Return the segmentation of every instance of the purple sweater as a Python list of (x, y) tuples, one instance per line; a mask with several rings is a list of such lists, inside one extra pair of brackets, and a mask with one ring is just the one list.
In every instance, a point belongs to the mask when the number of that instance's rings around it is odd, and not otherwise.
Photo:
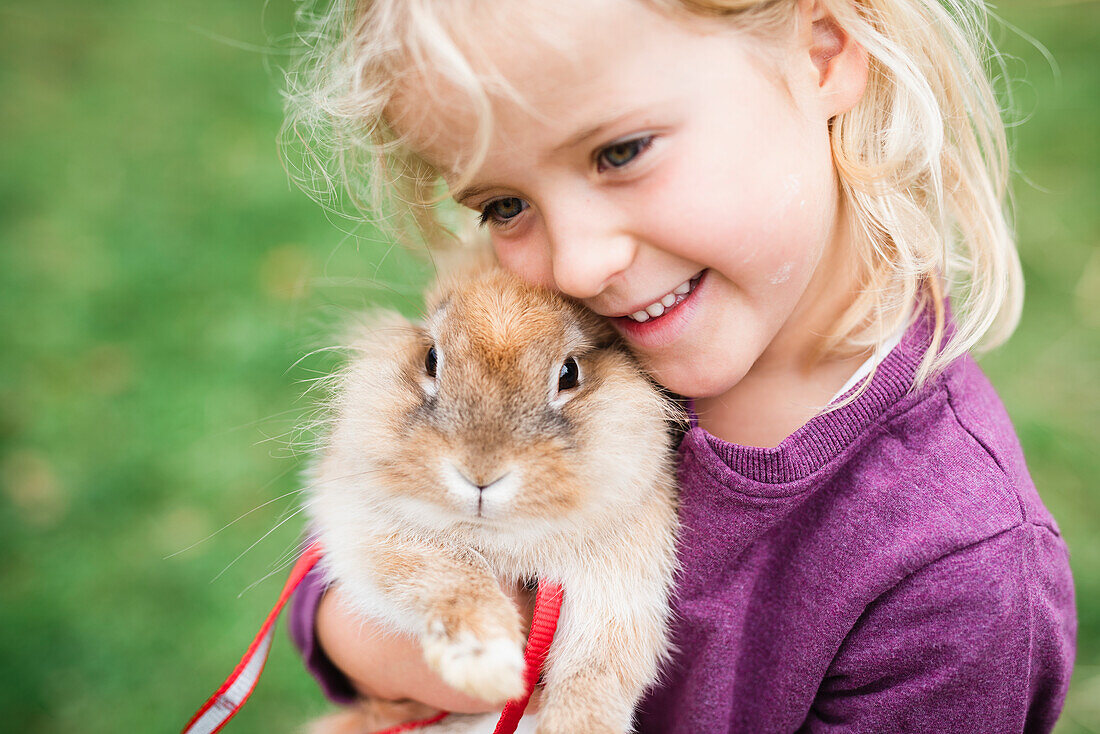
[[(969, 357), (960, 359), (917, 393), (908, 390), (927, 339), (927, 328), (918, 322), (879, 366), (869, 389), (851, 404), (813, 419), (773, 449), (728, 444), (693, 425), (679, 446), (682, 536), (673, 635), (678, 654), (638, 711), (638, 731), (644, 734), (716, 734), (720, 732), (1046, 732), (1052, 729), (1066, 695), (1075, 652), (1076, 624), (1073, 589), (1065, 543), (1030, 479), (1013, 427), (991, 385)], [(312, 619), (325, 582), (314, 573), (292, 601), (291, 635), (330, 699), (349, 701), (352, 689), (315, 643)]]

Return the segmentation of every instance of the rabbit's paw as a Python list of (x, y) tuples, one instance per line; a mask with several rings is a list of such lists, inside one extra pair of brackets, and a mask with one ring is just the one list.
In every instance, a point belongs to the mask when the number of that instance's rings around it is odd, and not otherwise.
[(447, 684), (469, 695), (487, 702), (498, 704), (525, 694), (523, 648), (514, 635), (509, 635), (506, 630), (498, 626), (489, 629), (486, 634), (479, 635), (469, 628), (448, 629), (442, 620), (431, 621), (423, 640), (423, 648), (427, 662), (443, 679)]

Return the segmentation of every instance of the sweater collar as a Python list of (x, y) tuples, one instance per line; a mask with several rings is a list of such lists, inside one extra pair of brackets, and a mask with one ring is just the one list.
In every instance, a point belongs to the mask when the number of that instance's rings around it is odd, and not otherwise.
[[(681, 444), (680, 452), (691, 451), (716, 475), (732, 471), (751, 481), (774, 485), (797, 481), (819, 470), (844, 451), (863, 431), (883, 414), (910, 394), (915, 374), (929, 344), (933, 329), (933, 317), (926, 313), (916, 319), (908, 328), (900, 341), (878, 365), (867, 389), (849, 404), (814, 417), (775, 447), (751, 447), (727, 442), (710, 434), (699, 426), (694, 410), (690, 411), (690, 427)], [(714, 476), (723, 483), (728, 479)]]

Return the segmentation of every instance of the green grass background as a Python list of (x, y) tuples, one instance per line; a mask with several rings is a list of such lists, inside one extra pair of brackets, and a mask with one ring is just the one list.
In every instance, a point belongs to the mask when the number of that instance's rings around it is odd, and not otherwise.
[[(413, 306), (424, 264), (369, 237), (354, 238), (287, 182), (274, 145), (281, 114), (279, 71), (294, 10), (288, 0), (41, 1), (0, 7), (0, 616), (0, 731), (30, 734), (176, 731), (232, 667), (280, 588), (279, 561), (298, 539), (299, 517), (264, 535), (292, 513), (303, 440), (292, 429), (310, 405), (301, 393), (333, 363), (324, 354), (302, 357), (322, 343), (340, 313), (371, 302)], [(1011, 1), (1000, 12), (1051, 51), (1057, 68), (1019, 34), (1004, 33), (1017, 93), (1017, 193), (1020, 246), (1029, 288), (1022, 325), (1010, 344), (983, 361), (1017, 425), (1036, 482), (1069, 541), (1077, 586), (1080, 628), (1078, 663), (1060, 733), (1100, 731), (1100, 368), (1100, 54), (1096, 46), (1100, 1)], [(281, 632), (256, 696), (229, 729), (236, 733), (290, 731), (326, 705)], [(244, 514), (243, 518), (203, 544), (183, 550)]]

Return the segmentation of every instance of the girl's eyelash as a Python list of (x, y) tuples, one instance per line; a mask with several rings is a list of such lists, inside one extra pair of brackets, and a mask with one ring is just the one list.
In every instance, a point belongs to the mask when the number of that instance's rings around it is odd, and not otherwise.
[[(637, 138), (620, 140), (598, 150), (595, 159), (598, 173), (610, 169), (622, 169), (627, 167), (653, 144), (656, 135), (645, 135)], [(478, 226), (502, 227), (528, 208), (528, 204), (518, 197), (503, 197), (489, 201), (483, 205), (478, 216)], [(510, 216), (502, 217), (493, 213), (494, 207), (503, 202), (516, 202), (520, 209)], [(625, 159), (617, 163), (608, 157), (613, 154)]]
[[(628, 166), (651, 146), (655, 138), (655, 135), (645, 135), (637, 138), (621, 140), (604, 147), (597, 151), (596, 160), (597, 171), (602, 172), (611, 169), (621, 169)], [(608, 157), (613, 154), (627, 154), (626, 160), (616, 163)]]
[(478, 215), (477, 224), (478, 227), (491, 226), (499, 226), (498, 222), (489, 215), (489, 205), (486, 205), (480, 212)]
[[(478, 226), (500, 227), (523, 212), (528, 207), (527, 203), (518, 197), (501, 197), (503, 198), (494, 199), (483, 205), (478, 218)], [(493, 207), (503, 202), (516, 202), (520, 208), (515, 214), (507, 217), (494, 216), (493, 211)]]

